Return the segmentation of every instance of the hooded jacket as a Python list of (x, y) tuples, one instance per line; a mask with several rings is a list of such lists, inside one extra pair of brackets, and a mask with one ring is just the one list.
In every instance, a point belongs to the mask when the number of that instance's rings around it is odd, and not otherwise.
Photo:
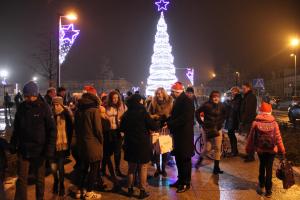
[(102, 160), (103, 156), (103, 133), (101, 119), (101, 114), (99, 109), (100, 101), (98, 97), (90, 93), (86, 93), (81, 96), (83, 97), (78, 101), (78, 109), (75, 114), (75, 131), (79, 153), (81, 159), (87, 162), (94, 162)]
[[(267, 114), (262, 113), (262, 114), (257, 115), (256, 119), (255, 120), (252, 124), (252, 125), (248, 139), (246, 150), (247, 153), (252, 153), (256, 151), (258, 153), (274, 153), (274, 154), (279, 152), (284, 154), (285, 153), (285, 149), (283, 144), (281, 135), (280, 130), (278, 124), (275, 120), (274, 116)], [(256, 132), (260, 130), (264, 130), (266, 131), (271, 129), (273, 129), (275, 133), (274, 136), (275, 142), (275, 146), (272, 150), (259, 148), (257, 145), (258, 142), (256, 138)]]

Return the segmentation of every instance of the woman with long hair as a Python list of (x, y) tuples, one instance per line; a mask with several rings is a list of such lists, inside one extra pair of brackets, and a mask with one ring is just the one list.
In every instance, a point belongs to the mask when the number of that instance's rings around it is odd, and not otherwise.
[[(152, 100), (149, 106), (148, 110), (152, 119), (153, 119), (161, 124), (164, 124), (170, 115), (172, 110), (173, 102), (173, 98), (167, 94), (166, 90), (163, 88), (159, 88), (155, 91), (155, 95)], [(160, 153), (155, 151), (154, 152), (154, 164), (155, 162), (157, 168), (154, 177), (158, 177), (160, 174), (164, 177), (168, 176), (167, 175), (166, 170), (165, 171), (167, 161), (168, 153), (162, 154), (162, 164), (160, 161)]]
[[(106, 114), (108, 119), (110, 123), (110, 129), (109, 133), (111, 145), (113, 148), (114, 159), (115, 163), (115, 167), (116, 175), (121, 177), (123, 176), (120, 169), (121, 155), (121, 151), (122, 147), (123, 137), (120, 131), (120, 120), (124, 113), (127, 109), (121, 98), (120, 93), (116, 91), (113, 91), (109, 93), (107, 101), (106, 110)], [(106, 166), (102, 166), (105, 173), (106, 167)]]

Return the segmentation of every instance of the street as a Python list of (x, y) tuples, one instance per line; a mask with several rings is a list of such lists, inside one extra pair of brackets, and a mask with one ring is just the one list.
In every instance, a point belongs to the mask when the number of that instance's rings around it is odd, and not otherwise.
[[(193, 169), (192, 176), (192, 186), (190, 191), (182, 194), (176, 194), (176, 191), (168, 186), (169, 184), (175, 182), (177, 174), (176, 167), (167, 167), (168, 178), (164, 179), (151, 177), (148, 179), (149, 185), (148, 189), (151, 195), (148, 199), (151, 200), (159, 199), (164, 200), (170, 199), (174, 200), (178, 199), (183, 200), (259, 200), (264, 199), (264, 197), (257, 195), (256, 191), (258, 172), (258, 161), (250, 163), (244, 163), (242, 157), (237, 157), (233, 158), (224, 158), (221, 162), (221, 167), (225, 173), (218, 176), (212, 175), (212, 169), (213, 165), (211, 160), (205, 160), (204, 166), (199, 168), (199, 170)], [(275, 171), (273, 174), (273, 183), (274, 183), (272, 199), (277, 200), (289, 199), (290, 200), (300, 200), (300, 179), (299, 175), (296, 175), (296, 185), (288, 190), (282, 189), (282, 184), (275, 176)], [(101, 192), (103, 200), (118, 200), (129, 199), (125, 196), (126, 188), (126, 180), (120, 180), (123, 187), (123, 191), (117, 194), (109, 191), (112, 186), (111, 181), (105, 177), (104, 180), (108, 184), (109, 188), (107, 192)], [(72, 182), (72, 173), (74, 162), (72, 162), (65, 165), (66, 171), (66, 181), (65, 179), (66, 188), (69, 188), (69, 194), (73, 187)], [(51, 194), (53, 179), (50, 174), (46, 179), (46, 186), (45, 199), (58, 199)], [(12, 200), (14, 195), (14, 185), (6, 185), (7, 188), (8, 200)], [(244, 141), (243, 137), (239, 136), (239, 149), (241, 153), (244, 153)], [(34, 185), (29, 185), (29, 199), (34, 199)], [(123, 160), (122, 165), (122, 172), (125, 174), (127, 170), (127, 165)], [(153, 175), (155, 171), (154, 167), (149, 165), (149, 170), (148, 175)], [(194, 156), (193, 163), (197, 162), (197, 156)], [(273, 170), (276, 170), (278, 165), (277, 160)], [(71, 194), (64, 199), (73, 199)], [(138, 189), (135, 189), (136, 191), (135, 195), (138, 195)]]

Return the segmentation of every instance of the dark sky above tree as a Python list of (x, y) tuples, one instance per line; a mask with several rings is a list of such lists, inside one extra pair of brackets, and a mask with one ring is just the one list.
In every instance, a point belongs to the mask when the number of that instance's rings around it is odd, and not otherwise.
[[(33, 73), (27, 65), (32, 62), (31, 55), (39, 51), (40, 40), (49, 40), (48, 34), (55, 33), (57, 14), (66, 12), (71, 9), (77, 12), (79, 19), (75, 24), (82, 31), (62, 68), (62, 79), (73, 80), (88, 80), (95, 79), (100, 69), (102, 56), (109, 57), (112, 69), (116, 78), (123, 77), (134, 83), (146, 80), (153, 50), (154, 36), (156, 32), (156, 26), (159, 16), (154, 5), (154, 0), (41, 0), (2, 0), (0, 4), (0, 68), (6, 68), (10, 70), (10, 80), (21, 82), (29, 80)], [(225, 1), (215, 0), (171, 0), (168, 12), (165, 14), (176, 67), (182, 67), (191, 66), (196, 68), (198, 80), (202, 81), (207, 79), (209, 73), (225, 64), (231, 64), (237, 67), (241, 72), (258, 75), (264, 71), (268, 71), (276, 67), (285, 67), (292, 65), (287, 44), (290, 37), (300, 33), (300, 2), (296, 0), (229, 0)]]

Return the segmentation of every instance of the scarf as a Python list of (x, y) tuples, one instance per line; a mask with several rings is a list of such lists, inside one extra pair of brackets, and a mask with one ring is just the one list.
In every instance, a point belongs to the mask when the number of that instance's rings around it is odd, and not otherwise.
[(63, 114), (64, 109), (61, 105), (61, 107), (57, 109), (55, 109), (56, 120), (57, 132), (56, 147), (56, 151), (63, 151), (68, 149), (68, 143), (66, 129), (66, 122), (65, 117)]

